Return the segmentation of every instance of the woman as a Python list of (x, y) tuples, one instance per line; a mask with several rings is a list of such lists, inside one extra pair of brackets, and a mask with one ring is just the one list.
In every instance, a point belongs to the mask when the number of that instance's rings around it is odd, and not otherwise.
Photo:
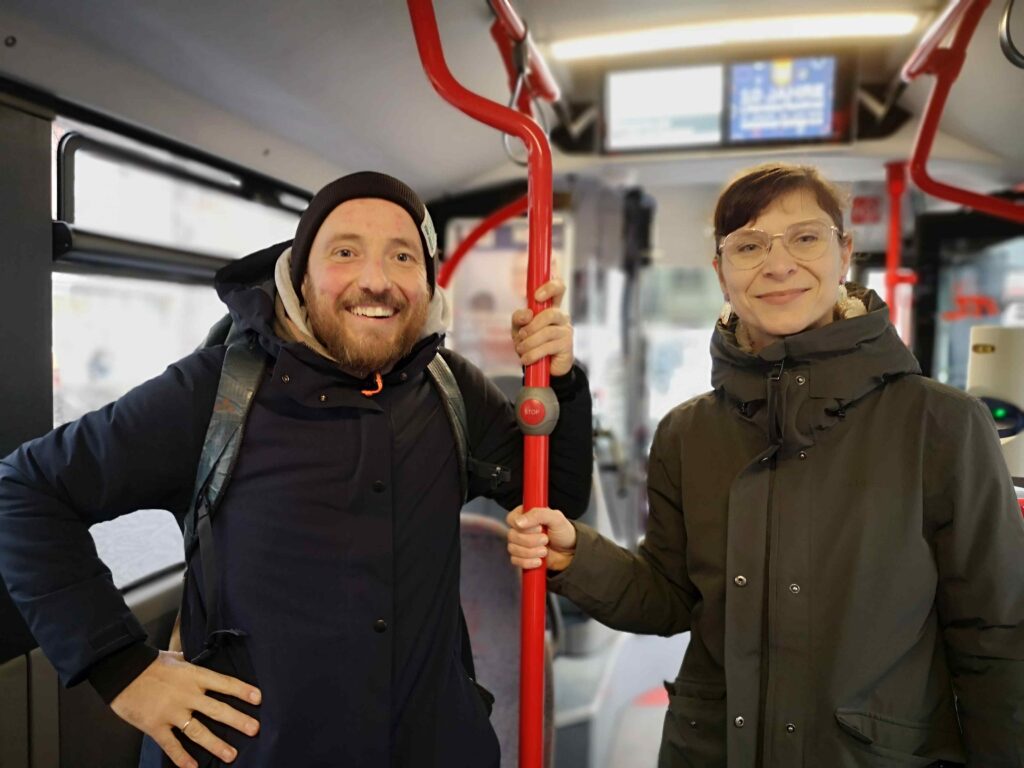
[(678, 678), (667, 686), (670, 696), (658, 766), (808, 768), (945, 765), (1024, 766), (1024, 529), (991, 417), (978, 400), (921, 376), (918, 364), (897, 336), (879, 296), (844, 282), (852, 250), (838, 193), (812, 168), (773, 164), (752, 169), (725, 189), (715, 209), (716, 271), (727, 303), (712, 340), (714, 390), (675, 407), (661, 422), (651, 448), (648, 483), (650, 515), (645, 542), (634, 555), (549, 508), (509, 514), (509, 553), (520, 568), (535, 568), (546, 556), (550, 586), (604, 623), (621, 630), (664, 635), (692, 632)]

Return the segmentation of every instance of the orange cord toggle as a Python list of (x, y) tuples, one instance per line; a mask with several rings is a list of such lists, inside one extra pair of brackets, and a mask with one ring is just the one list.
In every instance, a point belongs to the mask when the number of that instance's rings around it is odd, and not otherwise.
[(382, 391), (383, 387), (383, 383), (381, 375), (379, 372), (375, 373), (376, 383), (376, 389), (370, 389), (362, 390), (361, 393), (367, 397), (371, 397), (377, 394)]

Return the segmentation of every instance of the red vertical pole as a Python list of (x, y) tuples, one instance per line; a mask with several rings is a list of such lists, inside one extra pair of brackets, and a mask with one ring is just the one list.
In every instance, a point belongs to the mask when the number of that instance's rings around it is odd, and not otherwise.
[[(528, 150), (528, 172), (529, 259), (527, 281), (527, 299), (529, 308), (536, 314), (550, 305), (549, 301), (541, 304), (534, 300), (536, 290), (550, 279), (552, 212), (552, 186), (551, 153), (547, 138), (536, 122), (520, 113), (468, 91), (455, 80), (446, 64), (431, 0), (407, 0), (419, 54), (428, 78), (441, 96), (469, 116), (519, 138)], [(546, 567), (524, 572), (522, 590), (521, 619), (520, 718), (520, 768), (541, 768), (543, 761), (544, 631), (546, 592)], [(524, 436), (524, 509), (547, 505), (548, 471), (548, 434)], [(550, 359), (545, 358), (526, 368), (526, 388), (549, 389)]]
[(906, 186), (906, 173), (907, 163), (903, 161), (886, 163), (887, 188), (889, 200), (889, 220), (886, 259), (886, 300), (889, 310), (891, 323), (895, 326), (897, 322), (896, 287), (901, 282), (899, 272), (902, 242), (902, 220), (901, 205)]

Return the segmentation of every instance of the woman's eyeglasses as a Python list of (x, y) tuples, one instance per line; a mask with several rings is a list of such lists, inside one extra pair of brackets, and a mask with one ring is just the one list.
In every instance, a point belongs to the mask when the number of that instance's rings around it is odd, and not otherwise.
[(841, 238), (842, 234), (837, 227), (817, 220), (810, 220), (789, 225), (783, 233), (770, 234), (761, 230), (750, 228), (737, 230), (729, 234), (720, 241), (717, 252), (726, 258), (735, 268), (743, 270), (756, 268), (764, 263), (771, 249), (775, 238), (781, 238), (783, 246), (796, 259), (803, 261), (812, 261), (821, 257), (830, 245), (833, 234)]

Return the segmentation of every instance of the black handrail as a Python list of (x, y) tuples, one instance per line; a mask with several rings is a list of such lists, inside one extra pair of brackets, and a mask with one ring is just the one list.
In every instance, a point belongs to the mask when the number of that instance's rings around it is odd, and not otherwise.
[(90, 271), (101, 271), (106, 274), (116, 274), (146, 278), (210, 284), (217, 270), (230, 263), (231, 259), (197, 252), (165, 247), (81, 230), (66, 222), (54, 221), (52, 230), (54, 264), (83, 267)]

